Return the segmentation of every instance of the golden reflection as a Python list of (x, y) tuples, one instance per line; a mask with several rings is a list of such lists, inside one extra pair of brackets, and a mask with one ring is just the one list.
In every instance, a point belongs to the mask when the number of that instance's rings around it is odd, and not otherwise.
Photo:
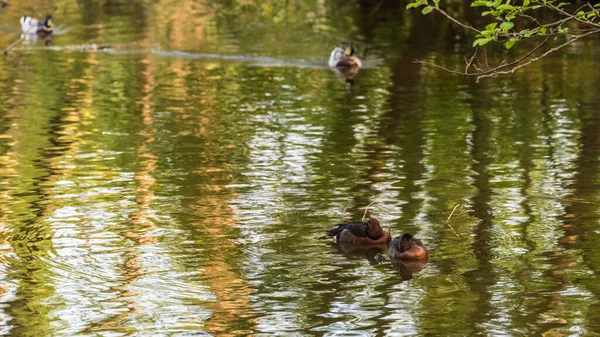
[[(198, 197), (190, 206), (198, 219), (204, 219), (191, 224), (209, 237), (210, 262), (203, 270), (204, 278), (217, 298), (216, 302), (206, 304), (214, 313), (205, 323), (205, 330), (212, 335), (225, 336), (252, 336), (256, 325), (256, 320), (252, 312), (252, 304), (249, 296), (254, 292), (241, 273), (241, 266), (245, 265), (246, 256), (242, 253), (232, 237), (231, 233), (236, 231), (237, 219), (229, 203), (237, 197), (230, 190), (223, 187), (222, 181), (228, 180), (229, 164), (222, 160), (207, 160), (191, 170), (196, 175), (202, 178), (202, 185), (195, 185), (195, 193)], [(190, 130), (181, 130), (180, 133), (188, 133), (200, 139), (211, 140), (218, 140), (218, 135), (212, 133), (221, 128), (215, 125), (221, 122), (219, 116), (220, 110), (212, 108), (220, 101), (216, 91), (210, 90), (203, 91), (202, 109), (196, 109), (191, 113), (177, 115), (182, 119), (193, 119), (195, 123), (181, 123), (181, 125), (192, 125)], [(181, 90), (179, 98), (192, 99), (186, 90)], [(204, 149), (213, 149), (220, 147), (216, 144), (209, 144), (202, 147)], [(180, 76), (185, 76), (184, 70), (171, 68), (176, 73)], [(203, 156), (214, 157), (212, 153), (204, 153)]]
[(200, 227), (202, 231), (212, 237), (211, 262), (204, 270), (205, 277), (212, 291), (217, 296), (217, 302), (207, 304), (213, 311), (212, 317), (207, 320), (205, 328), (208, 333), (221, 336), (236, 336), (241, 335), (252, 336), (255, 329), (256, 322), (251, 312), (252, 304), (249, 297), (253, 292), (252, 288), (248, 285), (246, 280), (239, 273), (239, 266), (245, 265), (245, 257), (233, 240), (229, 238), (231, 232), (235, 230), (235, 224), (234, 215), (229, 203), (235, 196), (230, 193), (219, 192), (222, 188), (217, 185), (203, 185), (203, 194), (214, 195), (197, 201), (193, 211), (201, 218), (210, 219), (218, 219), (218, 225), (213, 224), (210, 220), (196, 223), (193, 225)]
[[(3, 168), (1, 172), (4, 177), (14, 176), (22, 179), (5, 182), (3, 198), (10, 199), (12, 203), (1, 203), (0, 209), (3, 213), (1, 221), (12, 235), (4, 239), (12, 247), (3, 251), (13, 253), (20, 263), (11, 264), (8, 272), (17, 284), (15, 300), (7, 306), (6, 311), (11, 316), (12, 333), (18, 335), (49, 335), (53, 329), (49, 315), (51, 308), (46, 301), (56, 293), (53, 268), (44, 261), (54, 250), (53, 240), (54, 234), (53, 225), (49, 219), (57, 207), (57, 202), (47, 202), (55, 197), (55, 182), (63, 179), (68, 169), (61, 165), (65, 155), (75, 153), (78, 148), (78, 128), (81, 123), (80, 110), (76, 108), (81, 101), (80, 97), (90, 93), (69, 85), (78, 82), (75, 78), (67, 79), (69, 86), (62, 88), (54, 88), (48, 92), (38, 92), (30, 81), (25, 81), (16, 78), (12, 91), (16, 93), (29, 92), (35, 93), (26, 104), (15, 99), (21, 95), (15, 95), (8, 102), (10, 106), (27, 106), (27, 109), (8, 109), (6, 116), (9, 127), (5, 132), (3, 138), (12, 140), (7, 151), (0, 159)], [(67, 63), (67, 69), (60, 69), (68, 73), (78, 74), (75, 65)], [(51, 77), (56, 75), (51, 68), (45, 75)], [(23, 214), (33, 214), (35, 217), (27, 217)], [(21, 75), (27, 78), (30, 74), (26, 73)], [(96, 57), (90, 54), (90, 58)]]
[[(120, 233), (123, 237), (136, 243), (136, 247), (153, 244), (157, 242), (156, 238), (145, 235), (149, 228), (154, 228), (155, 224), (149, 217), (152, 210), (152, 205), (155, 195), (153, 189), (157, 181), (153, 176), (156, 169), (157, 156), (153, 154), (149, 146), (156, 139), (156, 130), (152, 113), (152, 91), (154, 87), (154, 73), (156, 69), (151, 55), (147, 55), (139, 62), (144, 66), (144, 70), (140, 72), (140, 76), (143, 80), (143, 95), (140, 100), (143, 129), (138, 133), (144, 138), (136, 152), (140, 160), (138, 168), (134, 175), (134, 180), (138, 183), (135, 191), (137, 208), (131, 215), (131, 229)], [(130, 290), (137, 280), (146, 274), (144, 267), (140, 266), (138, 262), (142, 249), (129, 249), (123, 254), (125, 260), (120, 266), (125, 280), (122, 285), (111, 287), (111, 291), (118, 294), (111, 302), (122, 302), (127, 310), (102, 321), (89, 328), (88, 332), (115, 331), (130, 333), (136, 332), (135, 328), (122, 326), (131, 320), (134, 313), (142, 311), (137, 305), (135, 298), (143, 294)]]
[(168, 36), (166, 36), (166, 41), (169, 45), (169, 49), (174, 50), (185, 50), (191, 44), (204, 43), (207, 34), (207, 30), (214, 21), (213, 12), (205, 3), (188, 1), (161, 0), (155, 7), (157, 29), (160, 31), (168, 32)]

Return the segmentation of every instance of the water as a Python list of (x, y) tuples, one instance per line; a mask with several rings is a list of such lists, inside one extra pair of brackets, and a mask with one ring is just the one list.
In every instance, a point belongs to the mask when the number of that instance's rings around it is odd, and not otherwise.
[[(19, 336), (256, 336), (593, 335), (600, 333), (600, 289), (598, 285), (600, 226), (600, 125), (596, 41), (588, 41), (512, 75), (477, 83), (411, 62), (418, 58), (452, 66), (471, 54), (470, 38), (438, 17), (407, 14), (394, 0), (376, 5), (310, 1), (276, 2), (270, 4), (179, 1), (75, 2), (15, 2), (0, 12), (0, 45), (7, 46), (18, 37), (18, 17), (52, 12), (65, 33), (54, 36), (51, 47), (24, 43), (0, 60), (0, 334)], [(332, 245), (323, 232), (342, 220), (360, 219), (371, 202), (370, 212), (395, 236), (408, 231), (424, 241), (432, 256), (426, 265), (377, 264), (372, 256), (386, 247), (360, 250)], [(350, 90), (325, 64), (331, 47), (352, 37), (366, 63)], [(94, 50), (91, 44), (112, 46), (107, 50)]]

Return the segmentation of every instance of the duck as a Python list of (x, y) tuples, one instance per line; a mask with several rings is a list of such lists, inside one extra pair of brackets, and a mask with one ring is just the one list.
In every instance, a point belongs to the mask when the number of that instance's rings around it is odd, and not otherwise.
[(23, 33), (27, 35), (28, 34), (32, 34), (47, 35), (52, 34), (54, 28), (52, 19), (52, 15), (48, 14), (43, 22), (39, 20), (29, 16), (22, 16), (20, 20), (21, 25)]
[(383, 244), (387, 245), (391, 240), (391, 235), (387, 232), (383, 231), (378, 220), (372, 216), (367, 222), (350, 222), (336, 225), (337, 227), (326, 231), (327, 235), (334, 238), (335, 242), (340, 243), (362, 245), (379, 245)]
[(391, 241), (390, 245), (389, 254), (390, 258), (394, 259), (413, 260), (424, 260), (428, 259), (428, 252), (427, 250), (421, 241), (415, 238), (409, 233), (405, 233), (400, 237), (398, 237)]
[(335, 47), (331, 52), (328, 64), (330, 68), (339, 68), (337, 67), (346, 68), (358, 68), (362, 67), (362, 63), (358, 57), (354, 56), (355, 49), (352, 43), (347, 43), (344, 49), (339, 47)]

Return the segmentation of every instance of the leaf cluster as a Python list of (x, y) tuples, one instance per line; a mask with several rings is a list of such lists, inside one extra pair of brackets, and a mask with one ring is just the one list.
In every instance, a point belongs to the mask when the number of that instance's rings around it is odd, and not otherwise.
[[(453, 71), (437, 65), (422, 61), (418, 62), (435, 66), (457, 74), (469, 76), (476, 76), (477, 79), (511, 73), (556, 51), (571, 43), (594, 34), (600, 33), (600, 4), (593, 5), (587, 2), (577, 8), (570, 2), (559, 2), (559, 0), (472, 0), (471, 7), (482, 8), (480, 16), (491, 20), (482, 27), (475, 27), (448, 14), (440, 5), (440, 0), (417, 0), (406, 5), (407, 9), (421, 8), (421, 14), (428, 14), (435, 11), (441, 14), (453, 22), (476, 34), (472, 46), (476, 48), (475, 54), (467, 61), (467, 66), (463, 72)], [(477, 48), (484, 46), (491, 42), (503, 43), (506, 48), (510, 49), (520, 41), (542, 37), (543, 41), (515, 60), (510, 62), (505, 61), (494, 67), (487, 66), (487, 55), (485, 60), (486, 68), (477, 66)], [(546, 46), (549, 38), (553, 37), (564, 36), (568, 37), (565, 42), (555, 47)], [(549, 21), (547, 15), (541, 15), (545, 10), (556, 13)], [(476, 68), (475, 72), (468, 71), (472, 65)], [(539, 51), (541, 55), (533, 57)]]
[[(563, 35), (569, 33), (569, 27), (563, 27), (568, 21), (577, 21), (584, 25), (600, 28), (598, 21), (600, 3), (593, 6), (588, 3), (574, 11), (569, 12), (567, 8), (573, 5), (569, 2), (560, 2), (556, 0), (473, 0), (470, 7), (479, 7), (483, 9), (480, 16), (492, 18), (492, 22), (479, 29), (462, 24), (477, 33), (472, 47), (483, 46), (493, 41), (504, 43), (506, 48), (510, 49), (519, 41), (533, 37), (553, 35)], [(449, 17), (449, 15), (440, 8), (440, 0), (418, 0), (407, 4), (406, 9), (422, 7), (421, 14), (427, 14), (436, 10)], [(541, 22), (539, 12), (549, 9), (559, 14), (560, 18), (552, 22)], [(524, 24), (519, 25), (514, 24), (520, 19)], [(453, 19), (456, 23), (458, 20)]]

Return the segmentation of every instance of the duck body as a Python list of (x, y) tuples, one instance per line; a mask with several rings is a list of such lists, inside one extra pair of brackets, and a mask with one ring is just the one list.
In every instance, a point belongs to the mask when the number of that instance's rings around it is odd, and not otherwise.
[(354, 48), (351, 44), (347, 44), (345, 49), (338, 47), (334, 48), (331, 53), (328, 64), (330, 68), (339, 68), (337, 67), (346, 68), (358, 68), (362, 67), (362, 63), (354, 54)]
[(375, 218), (370, 218), (368, 222), (351, 222), (337, 225), (337, 227), (326, 231), (329, 236), (334, 237), (334, 240), (339, 243), (358, 245), (373, 245), (388, 244), (391, 240), (390, 234), (384, 231), (381, 227), (378, 220)]
[(394, 259), (415, 260), (426, 260), (428, 257), (428, 251), (420, 240), (416, 239), (410, 234), (406, 233), (401, 237), (396, 238), (392, 241), (390, 245), (389, 254), (390, 258)]
[(53, 30), (53, 24), (51, 15), (47, 15), (44, 21), (39, 20), (29, 16), (25, 16), (21, 17), (20, 21), (22, 29), (23, 34), (32, 34), (47, 35), (52, 34)]
[(362, 62), (356, 57), (350, 54), (342, 48), (337, 47), (333, 49), (330, 55), (329, 61), (328, 63), (329, 67), (334, 68), (340, 67), (345, 68), (358, 68), (362, 67)]

